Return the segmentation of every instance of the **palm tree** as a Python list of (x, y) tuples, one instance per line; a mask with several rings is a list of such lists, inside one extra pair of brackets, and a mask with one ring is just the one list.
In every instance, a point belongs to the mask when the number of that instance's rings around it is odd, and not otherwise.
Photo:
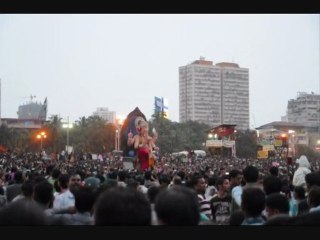
[(49, 123), (45, 124), (44, 128), (47, 130), (47, 134), (48, 138), (47, 142), (52, 146), (52, 151), (56, 153), (59, 152), (62, 146), (61, 147), (62, 131), (62, 118), (61, 118), (57, 115), (52, 115), (49, 119)]

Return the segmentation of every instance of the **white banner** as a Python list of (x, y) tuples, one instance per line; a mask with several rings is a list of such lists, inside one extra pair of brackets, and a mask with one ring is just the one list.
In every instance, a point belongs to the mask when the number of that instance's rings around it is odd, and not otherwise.
[(207, 140), (206, 143), (206, 147), (222, 147), (222, 140)]
[(223, 147), (230, 148), (234, 147), (232, 146), (235, 145), (235, 141), (231, 141), (225, 140), (223, 142)]
[(235, 141), (223, 140), (207, 140), (206, 143), (206, 147), (222, 147), (222, 146), (227, 148), (231, 148), (235, 145)]
[(71, 146), (66, 146), (66, 150), (67, 154), (71, 154), (73, 151), (73, 147)]
[(274, 150), (274, 145), (264, 145), (263, 148), (264, 151), (270, 151)]

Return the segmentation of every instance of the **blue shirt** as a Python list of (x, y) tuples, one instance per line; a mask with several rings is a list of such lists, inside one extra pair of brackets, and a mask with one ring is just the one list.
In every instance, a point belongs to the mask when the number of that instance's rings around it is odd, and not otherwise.
[(257, 217), (252, 218), (254, 217), (245, 218), (241, 225), (262, 225), (266, 222), (265, 221), (261, 216)]

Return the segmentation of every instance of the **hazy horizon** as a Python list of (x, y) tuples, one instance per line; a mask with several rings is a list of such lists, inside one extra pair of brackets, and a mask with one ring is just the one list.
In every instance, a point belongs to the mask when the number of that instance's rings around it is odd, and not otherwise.
[(106, 107), (120, 115), (125, 116), (137, 106), (149, 120), (153, 112), (155, 96), (168, 99), (169, 120), (179, 121), (179, 67), (190, 63), (201, 56), (215, 64), (221, 62), (233, 62), (249, 70), (250, 128), (255, 128), (273, 121), (279, 121), (286, 113), (288, 100), (296, 98), (298, 92), (319, 93), (320, 85), (320, 39), (320, 14), (314, 14), (142, 14), (20, 14), (1, 14), (0, 19), (0, 67), (1, 89), (1, 118), (17, 118), (18, 107), (30, 100), (29, 95), (35, 95), (34, 101), (43, 102), (47, 96), (48, 102), (47, 120), (52, 115), (58, 115), (65, 120), (69, 116), (71, 122), (83, 116), (88, 117), (99, 107)]

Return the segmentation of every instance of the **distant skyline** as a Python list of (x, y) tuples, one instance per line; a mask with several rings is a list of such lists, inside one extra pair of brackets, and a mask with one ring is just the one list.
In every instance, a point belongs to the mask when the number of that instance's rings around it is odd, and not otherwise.
[(296, 98), (298, 92), (319, 93), (320, 85), (320, 25), (320, 14), (160, 14), (34, 14), (0, 14), (0, 63), (1, 95), (1, 118), (17, 118), (18, 107), (30, 100), (29, 95), (35, 95), (34, 101), (42, 102), (48, 97), (48, 120), (51, 115), (58, 115), (65, 120), (69, 117), (70, 121), (74, 121), (83, 116), (88, 117), (99, 107), (106, 107), (120, 115), (125, 116), (137, 106), (150, 120), (154, 107), (154, 97), (165, 97), (168, 101), (169, 120), (179, 121), (179, 67), (187, 65), (201, 56), (215, 64), (221, 62), (233, 62), (244, 68), (249, 68), (250, 128), (255, 128), (273, 121), (279, 121), (286, 113), (288, 100)]

